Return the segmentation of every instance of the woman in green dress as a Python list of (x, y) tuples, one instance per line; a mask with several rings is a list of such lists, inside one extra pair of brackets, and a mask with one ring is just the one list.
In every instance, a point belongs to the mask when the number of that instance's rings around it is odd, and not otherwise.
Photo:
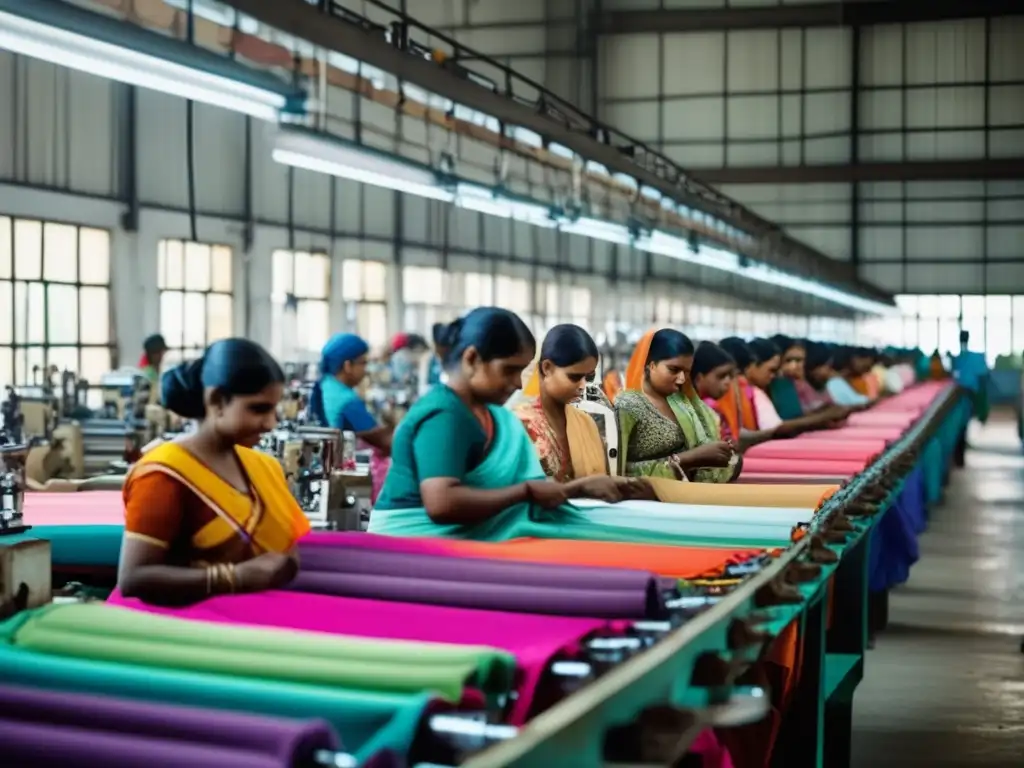
[(688, 337), (670, 328), (648, 332), (636, 347), (627, 369), (625, 389), (614, 402), (620, 433), (620, 459), (622, 472), (627, 475), (659, 477), (702, 482), (729, 482), (739, 475), (739, 457), (731, 443), (721, 440), (717, 417), (695, 392), (689, 376), (694, 357), (695, 347)]

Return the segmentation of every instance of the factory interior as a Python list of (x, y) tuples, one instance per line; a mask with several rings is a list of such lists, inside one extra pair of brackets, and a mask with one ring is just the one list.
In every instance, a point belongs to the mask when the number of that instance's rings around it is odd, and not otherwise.
[(1007, 0), (0, 0), (0, 766), (20, 768), (1020, 768), (1024, 748), (1024, 6)]

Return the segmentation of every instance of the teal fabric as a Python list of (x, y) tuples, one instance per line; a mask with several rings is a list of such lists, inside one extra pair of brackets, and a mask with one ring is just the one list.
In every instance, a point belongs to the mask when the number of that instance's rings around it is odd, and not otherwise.
[(325, 376), (320, 383), (325, 421), (329, 427), (357, 432), (365, 432), (375, 428), (377, 423), (356, 391), (333, 376)]
[(123, 529), (122, 525), (44, 525), (32, 527), (28, 532), (14, 537), (10, 540), (34, 538), (49, 540), (51, 544), (51, 558), (54, 566), (71, 567), (107, 567), (116, 568), (118, 564)]
[(345, 748), (362, 761), (386, 747), (407, 754), (431, 697), (426, 694), (407, 695), (357, 691), (246, 678), (185, 672), (48, 655), (0, 644), (0, 665), (5, 683), (55, 690), (106, 695), (139, 700), (301, 719), (324, 718), (336, 729)]
[(927, 504), (930, 506), (939, 502), (942, 496), (945, 462), (943, 448), (941, 442), (937, 437), (933, 437), (926, 444), (919, 464), (924, 472), (926, 497)]
[(803, 410), (795, 384), (789, 377), (780, 375), (772, 381), (768, 393), (779, 416), (783, 421), (787, 421), (799, 418), (804, 415)]
[[(591, 522), (582, 513), (581, 508), (569, 505), (553, 510), (543, 510), (525, 502), (508, 508), (490, 519), (474, 525), (436, 524), (421, 505), (407, 508), (376, 508), (371, 515), (369, 532), (410, 537), (438, 537), (490, 541), (500, 541), (525, 537), (609, 541), (665, 545), (770, 547), (780, 545), (778, 538), (758, 539), (757, 534), (739, 539), (734, 526), (724, 526), (720, 536), (682, 534), (676, 521), (667, 520), (661, 529), (643, 530)], [(518, 418), (506, 408), (489, 407), (495, 426), (495, 433), (490, 451), (476, 467), (453, 477), (470, 486), (483, 489), (502, 488), (533, 480), (548, 482), (531, 441)], [(403, 421), (403, 428), (409, 423), (410, 441), (417, 435), (421, 426), (435, 416), (437, 410), (465, 411), (469, 418), (474, 417), (452, 393), (450, 398), (426, 396), (427, 404), (419, 410), (415, 405)], [(396, 482), (392, 478), (398, 476), (402, 485), (419, 484), (418, 468), (411, 449), (393, 454), (393, 465), (384, 490)], [(628, 502), (614, 506), (615, 511), (625, 516), (631, 514)], [(448, 445), (431, 443), (427, 444), (435, 454), (447, 450)], [(450, 442), (456, 433), (446, 432)]]

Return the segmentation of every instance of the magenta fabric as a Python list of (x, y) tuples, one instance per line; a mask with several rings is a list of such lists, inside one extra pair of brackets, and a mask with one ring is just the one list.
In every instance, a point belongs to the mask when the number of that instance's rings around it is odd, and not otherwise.
[(789, 441), (778, 440), (751, 447), (744, 453), (744, 467), (752, 459), (786, 459), (790, 460), (821, 459), (840, 461), (867, 461), (885, 450), (887, 443), (883, 440), (811, 440)]
[(116, 590), (108, 602), (143, 611), (190, 620), (284, 628), (349, 636), (490, 647), (505, 650), (515, 655), (522, 674), (518, 698), (509, 717), (513, 724), (525, 723), (540, 677), (557, 653), (574, 650), (586, 636), (598, 631), (621, 632), (627, 625), (598, 619), (555, 617), (410, 604), (277, 591), (243, 595), (219, 596), (186, 608), (176, 609), (152, 606), (135, 599), (125, 599)]
[(779, 474), (795, 474), (814, 476), (828, 476), (849, 477), (862, 471), (866, 465), (866, 459), (858, 460), (846, 460), (812, 459), (802, 460), (797, 464), (791, 459), (744, 457), (742, 476), (748, 473)]
[(894, 427), (844, 427), (837, 429), (820, 430), (793, 438), (793, 442), (813, 440), (834, 441), (882, 441), (891, 442), (899, 439), (906, 430)]
[(720, 742), (713, 729), (706, 729), (701, 732), (690, 746), (688, 753), (700, 756), (702, 768), (735, 768), (728, 749)]

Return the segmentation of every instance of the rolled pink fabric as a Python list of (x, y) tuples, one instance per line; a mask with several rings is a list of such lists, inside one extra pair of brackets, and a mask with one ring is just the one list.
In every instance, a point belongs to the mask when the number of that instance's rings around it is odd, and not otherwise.
[(901, 437), (906, 430), (896, 427), (844, 427), (837, 429), (823, 430), (805, 434), (794, 438), (792, 442), (813, 440), (832, 441), (894, 441)]
[(887, 444), (885, 440), (809, 440), (790, 441), (778, 440), (751, 447), (744, 453), (744, 469), (748, 466), (750, 459), (769, 459), (810, 460), (823, 459), (839, 461), (866, 461), (885, 450)]
[(508, 651), (515, 655), (522, 674), (519, 695), (509, 716), (512, 724), (522, 724), (527, 718), (540, 677), (557, 654), (576, 648), (585, 637), (599, 630), (622, 632), (626, 624), (597, 619), (554, 617), (337, 597), (314, 594), (272, 591), (255, 594), (219, 596), (185, 608), (164, 608), (125, 598), (116, 590), (107, 602), (138, 610), (190, 620), (282, 628), (350, 636), (491, 647)]
[(49, 525), (124, 525), (124, 503), (121, 493), (117, 491), (57, 492), (34, 491), (25, 493), (24, 502), (24, 516), (27, 524), (40, 526)]
[(801, 460), (797, 463), (791, 459), (744, 457), (742, 476), (748, 473), (777, 474), (796, 474), (812, 476), (826, 476), (849, 477), (858, 473), (864, 469), (867, 463), (866, 458), (862, 460), (831, 460), (826, 458)]

